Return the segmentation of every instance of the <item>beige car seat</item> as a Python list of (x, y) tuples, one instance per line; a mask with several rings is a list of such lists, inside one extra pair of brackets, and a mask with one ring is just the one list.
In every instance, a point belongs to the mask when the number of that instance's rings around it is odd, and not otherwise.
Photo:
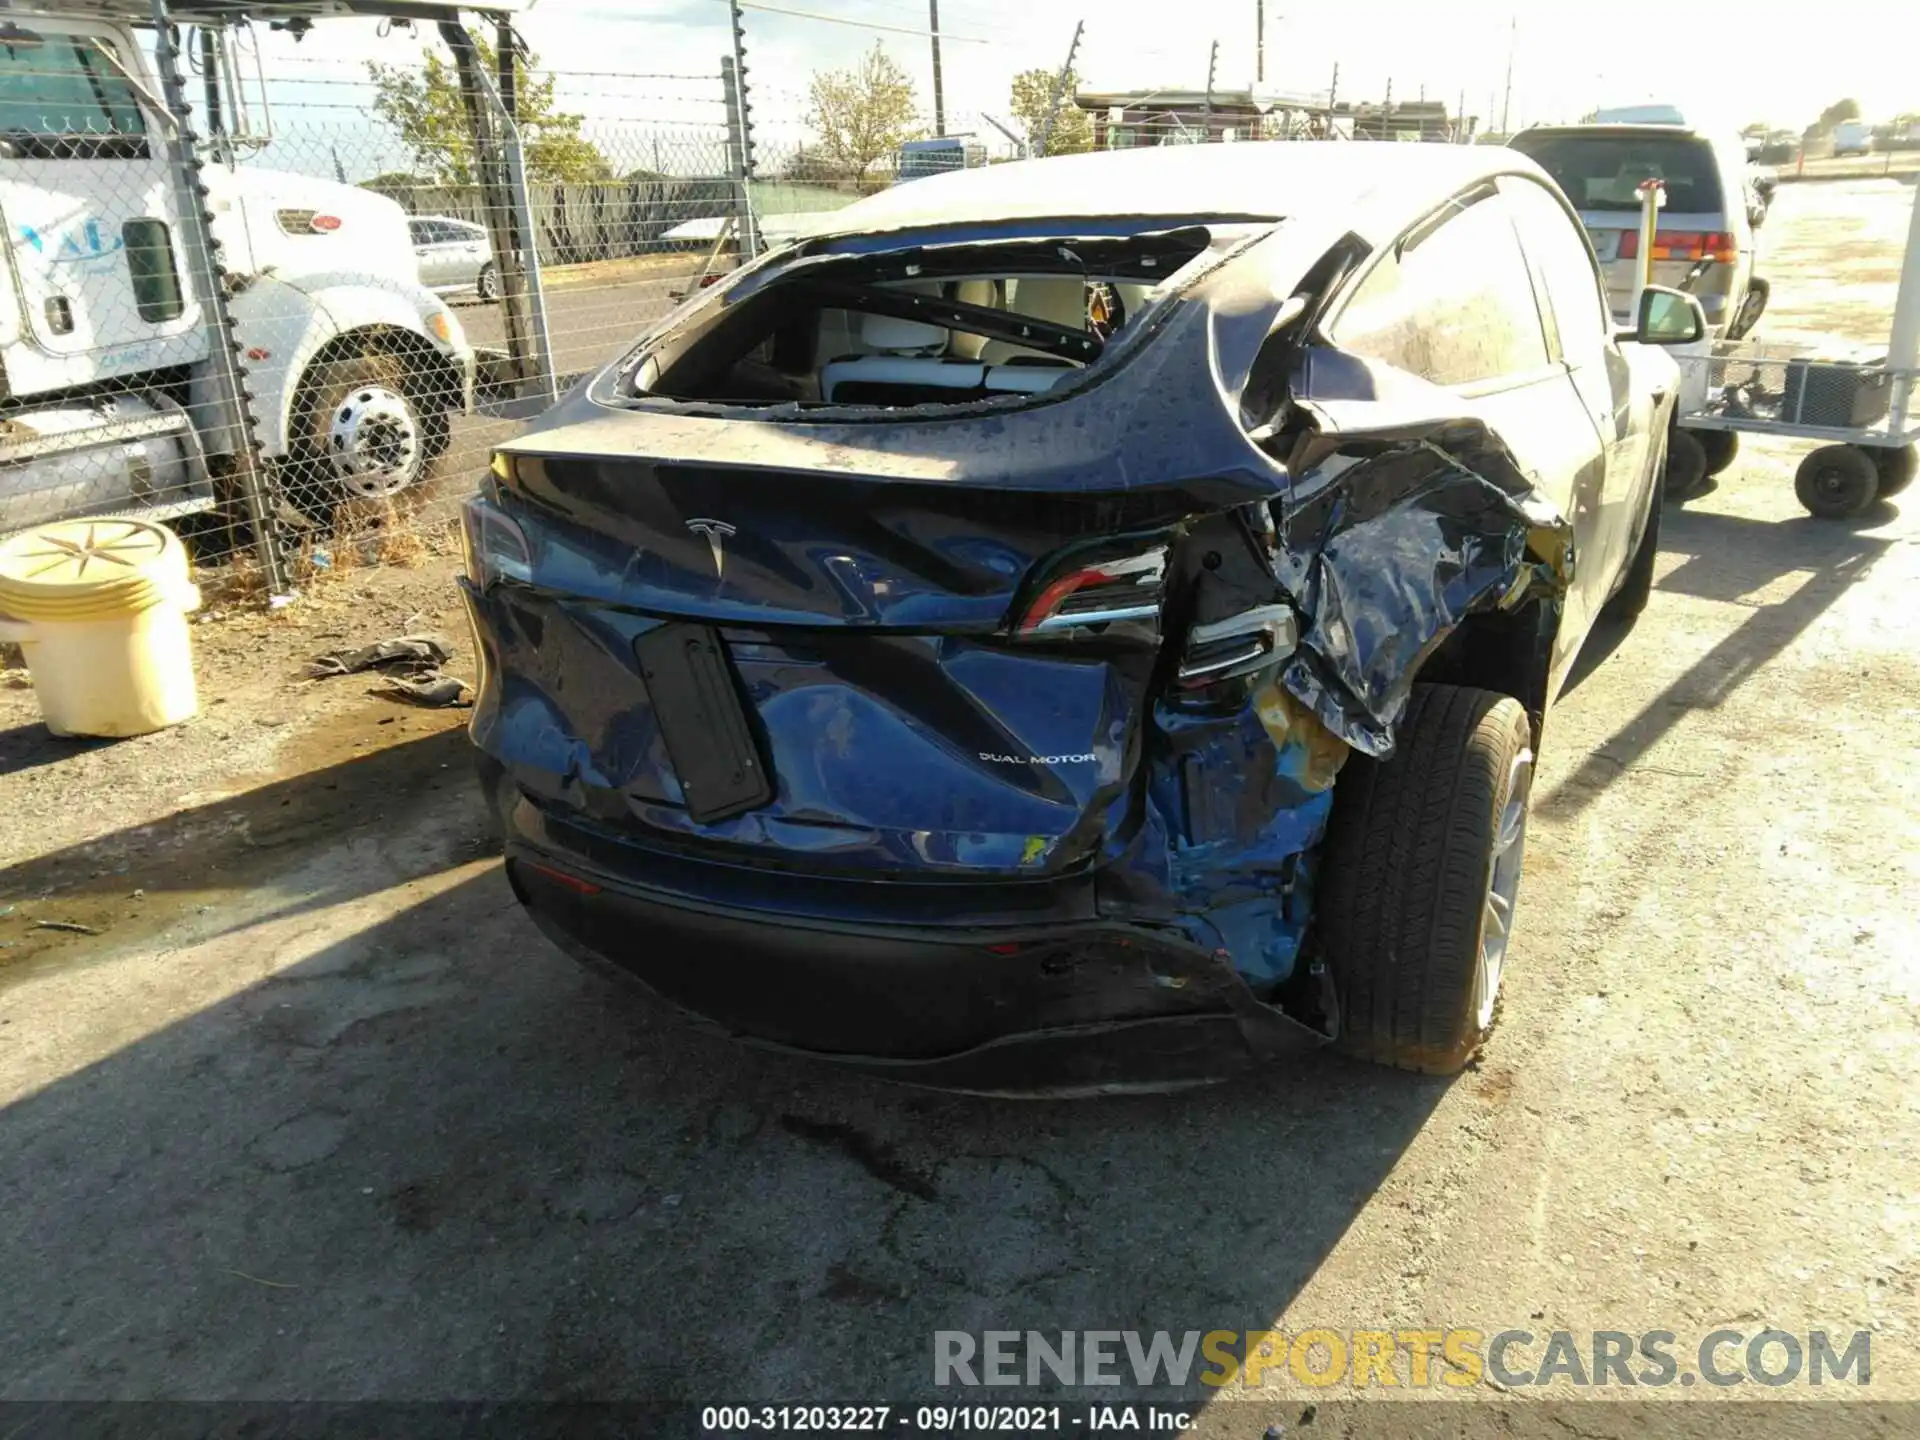
[[(1013, 312), (1083, 331), (1087, 324), (1085, 281), (1078, 277), (1050, 277), (1021, 277), (1011, 282), (1006, 308)], [(991, 338), (983, 346), (978, 357), (988, 365), (1005, 364), (1009, 359), (1034, 357), (1060, 363), (1060, 357), (1011, 342)]]

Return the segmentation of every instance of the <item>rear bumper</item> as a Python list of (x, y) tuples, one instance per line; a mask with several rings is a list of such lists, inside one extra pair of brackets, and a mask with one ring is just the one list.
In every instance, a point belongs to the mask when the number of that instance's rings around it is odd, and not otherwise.
[(868, 924), (771, 914), (700, 902), (529, 843), (509, 817), (506, 868), (511, 887), (539, 928), (562, 949), (597, 968), (611, 967), (738, 1039), (821, 1058), (904, 1082), (990, 1094), (1055, 1095), (1167, 1089), (1225, 1079), (1292, 1050), (1315, 1047), (1326, 1038), (1255, 998), (1227, 961), (1155, 928), (1111, 921), (975, 926)]

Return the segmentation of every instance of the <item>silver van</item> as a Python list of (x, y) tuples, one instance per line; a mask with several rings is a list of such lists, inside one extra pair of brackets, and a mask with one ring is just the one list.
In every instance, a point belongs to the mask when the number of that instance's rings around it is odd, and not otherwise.
[(1663, 180), (1666, 196), (1655, 241), (1652, 283), (1685, 291), (1699, 298), (1715, 335), (1735, 340), (1751, 331), (1766, 303), (1767, 283), (1755, 278), (1755, 225), (1767, 209), (1753, 186), (1743, 144), (1736, 135), (1721, 139), (1681, 125), (1655, 123), (1532, 127), (1508, 141), (1548, 171), (1580, 214), (1601, 265), (1616, 323), (1630, 327), (1638, 272), (1641, 203), (1634, 192), (1650, 177)]

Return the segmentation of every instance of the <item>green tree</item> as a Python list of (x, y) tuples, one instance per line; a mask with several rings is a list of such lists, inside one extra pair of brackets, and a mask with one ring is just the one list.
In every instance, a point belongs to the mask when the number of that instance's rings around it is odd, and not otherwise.
[[(461, 186), (476, 183), (471, 132), (455, 65), (438, 50), (428, 50), (420, 67), (387, 66), (370, 60), (366, 68), (376, 89), (372, 112), (393, 128), (414, 156), (416, 166), (437, 184)], [(537, 57), (527, 56), (516, 60), (516, 107), (530, 179), (541, 181), (592, 181), (612, 178), (612, 168), (597, 147), (580, 134), (582, 116), (557, 112), (554, 107), (554, 77), (534, 78)], [(475, 39), (481, 62), (491, 76), (497, 73), (494, 49), (484, 40)]]
[(1818, 124), (1822, 130), (1831, 130), (1841, 124), (1860, 119), (1861, 108), (1856, 99), (1847, 98), (1836, 102), (1822, 111)]
[(806, 122), (820, 142), (814, 154), (837, 177), (858, 184), (875, 162), (893, 153), (900, 144), (921, 134), (916, 124), (917, 104), (912, 81), (876, 41), (857, 66), (847, 70), (816, 72), (811, 78)]
[[(1042, 69), (1034, 69), (1016, 75), (1012, 81), (1010, 107), (1023, 126), (1034, 155), (1040, 155), (1040, 137), (1046, 129), (1046, 115), (1058, 81), (1058, 72)], [(1083, 152), (1093, 148), (1093, 129), (1091, 116), (1072, 102), (1079, 85), (1078, 76), (1070, 70), (1060, 91), (1061, 101), (1048, 137), (1045, 153), (1054, 155)]]

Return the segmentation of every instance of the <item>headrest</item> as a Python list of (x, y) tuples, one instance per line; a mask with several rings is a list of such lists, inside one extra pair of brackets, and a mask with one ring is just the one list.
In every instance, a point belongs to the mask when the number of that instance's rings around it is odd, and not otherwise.
[(949, 332), (943, 327), (883, 315), (867, 314), (862, 317), (861, 336), (864, 343), (876, 350), (898, 353), (936, 352), (945, 348)]

